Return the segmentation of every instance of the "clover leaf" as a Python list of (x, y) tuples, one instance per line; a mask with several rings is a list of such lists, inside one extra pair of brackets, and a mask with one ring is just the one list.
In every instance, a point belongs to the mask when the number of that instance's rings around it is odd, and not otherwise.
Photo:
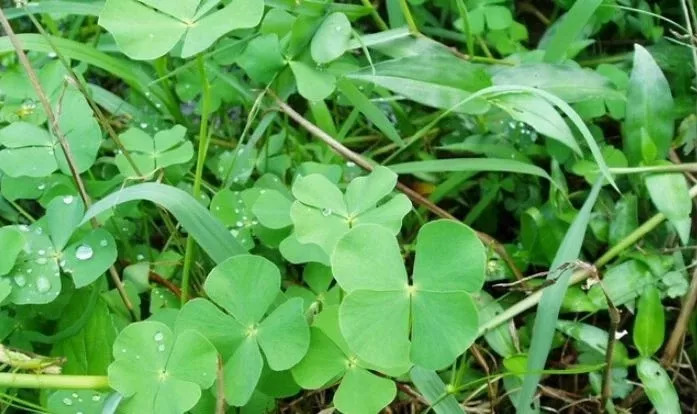
[(202, 299), (191, 300), (183, 307), (175, 325), (176, 330), (195, 329), (210, 339), (226, 360), (223, 370), (225, 398), (230, 405), (243, 406), (249, 401), (259, 381), (264, 365), (263, 353), (270, 369), (276, 371), (287, 370), (299, 362), (307, 352), (310, 340), (309, 329), (303, 311), (302, 300), (298, 298), (289, 299), (270, 311), (271, 306), (281, 294), (280, 286), (281, 278), (278, 268), (271, 262), (263, 257), (251, 255), (239, 255), (227, 259), (212, 270), (204, 284), (204, 289), (209, 298), (228, 313), (224, 313), (211, 303)]
[(182, 126), (178, 125), (168, 130), (160, 131), (152, 138), (139, 128), (131, 128), (119, 136), (125, 150), (129, 151), (131, 159), (137, 168), (137, 173), (124, 154), (119, 152), (115, 158), (115, 162), (121, 174), (127, 177), (146, 177), (151, 175), (156, 171), (170, 166), (188, 162), (195, 155), (192, 143), (185, 139), (186, 129)]
[(334, 277), (347, 295), (340, 306), (340, 321), (341, 331), (351, 349), (359, 358), (377, 366), (387, 368), (402, 366), (410, 362), (431, 369), (441, 369), (449, 364), (469, 347), (476, 337), (478, 326), (477, 308), (470, 294), (482, 288), (485, 276), (486, 251), (474, 231), (461, 223), (447, 220), (438, 220), (424, 225), (418, 233), (415, 249), (416, 253), (411, 284), (409, 283), (397, 241), (392, 232), (383, 226), (366, 225), (353, 228), (339, 240), (331, 260)]
[(291, 207), (290, 215), (294, 226), (294, 235), (300, 243), (318, 245), (329, 256), (340, 238), (352, 228), (368, 224), (377, 224), (388, 229), (391, 234), (397, 234), (401, 227), (403, 217), (411, 210), (411, 203), (405, 195), (398, 194), (378, 205), (394, 189), (397, 179), (396, 174), (386, 167), (377, 167), (369, 175), (352, 180), (346, 189), (346, 193), (342, 194), (338, 187), (321, 174), (313, 174), (298, 178), (291, 189), (296, 200)]
[(47, 405), (50, 412), (56, 414), (73, 414), (77, 413), (90, 414), (101, 414), (107, 401), (106, 396), (99, 392), (91, 390), (60, 390), (51, 394), (48, 398)]
[[(7, 147), (0, 151), (0, 169), (10, 177), (45, 177), (59, 169), (66, 175), (72, 175), (63, 151), (56, 138), (43, 128), (20, 120), (0, 129), (0, 145)], [(96, 159), (102, 141), (100, 128), (87, 102), (77, 89), (71, 87), (66, 89), (57, 108), (59, 126), (64, 133), (74, 159), (78, 172), (82, 173), (91, 167)], [(58, 111), (59, 108), (70, 108), (70, 111)]]
[(328, 15), (318, 28), (314, 35), (310, 45), (311, 55), (314, 61), (319, 64), (326, 64), (342, 56), (348, 48), (352, 32), (351, 24), (346, 15), (340, 12), (335, 12)]
[(69, 195), (55, 198), (48, 204), (45, 218), (31, 226), (18, 226), (24, 237), (25, 242), (13, 268), (4, 275), (12, 280), (12, 291), (9, 296), (11, 301), (16, 304), (41, 304), (53, 301), (61, 291), (60, 271), (72, 275), (75, 286), (79, 288), (90, 284), (106, 271), (116, 261), (117, 253), (115, 242), (109, 232), (103, 229), (90, 230), (76, 241), (68, 245), (84, 214), (84, 206), (76, 197)]
[(308, 263), (303, 270), (303, 281), (307, 284), (308, 288), (298, 285), (291, 285), (286, 290), (286, 295), (292, 297), (299, 297), (304, 299), (304, 309), (307, 310), (314, 306), (320, 305), (324, 306), (338, 304), (340, 301), (341, 292), (337, 285), (330, 287), (333, 279), (330, 267), (317, 263)]
[(201, 389), (207, 389), (215, 382), (217, 366), (217, 354), (213, 345), (201, 334), (192, 330), (178, 332), (176, 336), (169, 327), (161, 322), (145, 321), (129, 325), (120, 332), (113, 345), (114, 362), (108, 367), (109, 385), (127, 398), (120, 406), (120, 412), (129, 413), (184, 413), (193, 407), (201, 397)]
[(339, 379), (340, 384), (335, 393), (333, 402), (337, 409), (346, 414), (360, 414), (377, 413), (389, 404), (396, 396), (396, 387), (393, 381), (370, 372), (373, 367), (357, 358), (349, 349), (339, 331), (338, 316), (338, 306), (331, 306), (320, 313), (315, 320), (315, 324), (311, 329), (311, 339), (310, 348), (304, 359), (290, 371), (299, 385), (306, 389), (318, 389), (335, 382)]
[(163, 56), (181, 43), (181, 57), (186, 58), (198, 54), (209, 47), (222, 36), (233, 30), (254, 27), (261, 21), (264, 8), (264, 0), (234, 0), (219, 10), (220, 0), (179, 0), (175, 1), (153, 0), (107, 0), (99, 18), (99, 24), (108, 30), (114, 37), (119, 48), (131, 58), (141, 60), (151, 60)]

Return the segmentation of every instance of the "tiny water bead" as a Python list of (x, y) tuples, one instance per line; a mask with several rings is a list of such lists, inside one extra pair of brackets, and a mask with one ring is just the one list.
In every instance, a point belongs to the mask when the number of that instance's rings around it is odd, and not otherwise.
[(64, 203), (69, 205), (70, 204), (74, 201), (74, 196), (70, 195), (68, 195), (63, 197), (63, 201)]
[(161, 332), (156, 332), (154, 335), (154, 340), (158, 342), (162, 341), (164, 338), (164, 334)]
[(46, 185), (42, 183), (37, 186), (37, 188), (39, 191), (43, 191), (46, 187)]
[(321, 211), (322, 215), (326, 217), (330, 216), (332, 214), (332, 210), (328, 208), (323, 208)]
[(97, 394), (93, 396), (92, 397), (92, 401), (97, 402), (101, 400), (101, 396)]
[(47, 277), (41, 276), (43, 277), (39, 277), (36, 281), (36, 288), (39, 293), (43, 293), (48, 292), (51, 288), (51, 283)]
[(47, 258), (43, 257), (40, 257), (36, 259), (36, 264), (40, 265), (44, 265), (48, 263), (48, 262)]
[(26, 284), (26, 279), (24, 276), (20, 275), (17, 275), (13, 277), (15, 284), (20, 287), (24, 287)]
[(77, 259), (81, 261), (88, 260), (93, 257), (93, 249), (88, 245), (84, 244), (82, 245), (81, 245), (76, 249), (75, 254), (76, 259)]
[(77, 393), (73, 393), (72, 396), (74, 398), (78, 398), (79, 397)]
[(99, 244), (100, 244), (101, 247), (106, 247), (108, 245), (108, 241), (106, 239), (102, 239), (104, 240), (101, 240)]
[(72, 406), (73, 404), (73, 403), (72, 399), (65, 397), (62, 401), (64, 405), (68, 406)]
[(163, 352), (165, 349), (165, 345), (163, 344), (159, 344), (157, 348), (159, 352)]

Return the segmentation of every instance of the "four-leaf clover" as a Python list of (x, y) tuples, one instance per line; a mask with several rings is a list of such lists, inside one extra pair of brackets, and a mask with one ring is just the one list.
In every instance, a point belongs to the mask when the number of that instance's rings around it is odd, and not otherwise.
[(213, 345), (201, 334), (192, 330), (180, 332), (175, 335), (169, 327), (161, 322), (145, 321), (129, 325), (120, 332), (113, 345), (113, 355), (115, 360), (109, 367), (108, 372), (110, 386), (127, 398), (119, 407), (120, 412), (137, 414), (144, 413), (184, 413), (193, 407), (201, 397), (201, 389), (207, 389), (215, 382), (217, 366), (217, 354)]
[(404, 366), (410, 362), (431, 369), (441, 369), (451, 363), (470, 346), (476, 337), (478, 326), (478, 316), (476, 306), (470, 294), (481, 289), (485, 275), (486, 251), (474, 231), (461, 223), (447, 220), (437, 220), (424, 225), (418, 233), (415, 249), (416, 253), (411, 284), (409, 282), (397, 240), (389, 230), (382, 226), (366, 225), (354, 228), (340, 239), (332, 257), (332, 268), (335, 279), (347, 294), (340, 307), (340, 323), (341, 331), (351, 350), (364, 361), (385, 368)]
[(262, 350), (269, 368), (275, 371), (287, 370), (299, 362), (307, 352), (310, 340), (309, 329), (303, 311), (303, 300), (298, 298), (286, 300), (270, 311), (271, 307), (281, 295), (280, 285), (281, 277), (278, 268), (271, 262), (263, 257), (251, 255), (240, 255), (231, 257), (214, 268), (204, 283), (204, 289), (210, 299), (229, 313), (223, 313), (209, 301), (198, 299), (188, 302), (182, 309), (176, 323), (176, 330), (195, 329), (211, 340), (226, 361), (223, 369), (225, 398), (230, 405), (243, 406), (248, 402), (259, 381), (264, 364)]

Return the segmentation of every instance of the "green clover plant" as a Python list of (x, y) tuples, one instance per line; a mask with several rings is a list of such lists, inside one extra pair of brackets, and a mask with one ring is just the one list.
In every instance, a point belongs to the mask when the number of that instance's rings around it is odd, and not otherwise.
[(184, 413), (191, 409), (200, 399), (202, 389), (207, 389), (215, 383), (217, 367), (217, 353), (213, 345), (200, 333), (190, 330), (174, 333), (168, 326), (160, 322), (146, 321), (131, 324), (122, 330), (114, 342), (113, 349), (114, 362), (109, 366), (108, 373), (110, 386), (127, 398), (119, 407), (119, 412), (128, 413)]
[(40, 221), (30, 226), (22, 225), (17, 227), (24, 237), (24, 244), (17, 257), (15, 265), (2, 277), (12, 281), (9, 299), (16, 304), (39, 304), (52, 302), (61, 291), (61, 272), (71, 275), (74, 285), (78, 288), (86, 286), (93, 282), (109, 268), (116, 261), (117, 253), (115, 241), (109, 232), (103, 229), (96, 229), (78, 233), (73, 243), (67, 244), (73, 237), (84, 214), (83, 203), (73, 195), (56, 197), (48, 204), (45, 217)]
[(186, 130), (183, 126), (177, 125), (170, 129), (157, 132), (153, 138), (139, 128), (131, 128), (120, 135), (120, 139), (126, 151), (130, 153), (131, 159), (138, 171), (136, 171), (123, 153), (119, 151), (114, 160), (121, 174), (127, 177), (149, 177), (158, 170), (174, 165), (186, 163), (194, 156), (193, 144), (185, 138)]
[(235, 30), (255, 27), (261, 20), (264, 8), (264, 0), (234, 0), (221, 9), (217, 7), (221, 0), (180, 0), (176, 1), (156, 0), (107, 0), (99, 18), (99, 24), (108, 30), (114, 37), (121, 51), (133, 59), (142, 60), (151, 60), (163, 56), (179, 45), (181, 57), (185, 58), (193, 56), (205, 50), (225, 34)]
[(104, 412), (105, 405), (107, 402), (107, 397), (103, 394), (99, 392), (90, 390), (60, 390), (53, 393), (48, 397), (47, 406), (51, 413), (60, 414), (74, 414), (78, 412), (85, 414), (100, 414)]
[(311, 333), (310, 349), (304, 359), (291, 370), (295, 381), (305, 389), (319, 389), (340, 381), (338, 388), (334, 394), (333, 403), (338, 410), (346, 414), (362, 414), (377, 413), (391, 402), (396, 397), (396, 386), (392, 380), (377, 375), (371, 372), (375, 367), (361, 360), (351, 352), (339, 329), (338, 312), (338, 306), (329, 306), (315, 318)]
[(395, 368), (413, 363), (431, 369), (441, 369), (450, 364), (471, 345), (477, 335), (478, 315), (475, 303), (470, 294), (481, 289), (485, 276), (486, 251), (473, 229), (455, 221), (440, 220), (426, 223), (419, 231), (415, 247), (416, 253), (411, 283), (407, 276), (397, 240), (389, 229), (376, 225), (359, 226), (346, 233), (339, 241), (331, 258), (333, 274), (342, 289), (348, 293), (340, 306), (340, 327), (350, 349), (361, 359), (382, 368)]
[(223, 369), (225, 400), (233, 406), (243, 406), (249, 401), (259, 381), (264, 365), (263, 351), (267, 366), (274, 371), (287, 370), (299, 362), (307, 352), (310, 340), (309, 329), (303, 312), (302, 299), (296, 298), (282, 301), (276, 308), (270, 309), (281, 295), (280, 285), (281, 277), (278, 268), (271, 262), (263, 257), (251, 255), (238, 255), (224, 261), (213, 269), (204, 283), (204, 289), (211, 300), (228, 313), (223, 313), (211, 302), (201, 299), (192, 300), (183, 307), (175, 325), (177, 331), (195, 329), (211, 340), (226, 361)]
[[(0, 169), (10, 177), (45, 177), (58, 170), (67, 175), (71, 174), (64, 152), (58, 141), (53, 135), (43, 128), (25, 121), (19, 121), (10, 124), (0, 130), (0, 144), (6, 148), (0, 151)], [(70, 108), (69, 111), (58, 112), (58, 122), (72, 153), (76, 169), (81, 173), (89, 169), (95, 161), (102, 142), (101, 131), (86, 100), (76, 88), (68, 87), (62, 95), (58, 104), (54, 105), (60, 108)]]

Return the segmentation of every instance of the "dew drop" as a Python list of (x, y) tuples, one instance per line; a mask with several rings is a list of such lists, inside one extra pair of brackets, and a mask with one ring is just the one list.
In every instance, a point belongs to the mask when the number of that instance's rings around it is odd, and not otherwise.
[(78, 394), (77, 393), (73, 393), (72, 396), (74, 398), (78, 398)]
[(42, 183), (43, 184), (39, 184), (37, 187), (38, 190), (41, 191), (45, 189), (46, 187), (46, 185)]
[(47, 264), (48, 260), (44, 257), (40, 257), (36, 259), (36, 264), (40, 265), (44, 265)]
[(162, 341), (164, 338), (164, 336), (162, 332), (156, 332), (154, 335), (154, 340), (158, 342)]
[(41, 256), (45, 255), (46, 251), (42, 249), (39, 249), (37, 253)]
[(83, 261), (85, 260), (89, 260), (93, 255), (93, 251), (91, 247), (85, 244), (81, 245), (76, 249), (75, 254), (76, 259)]
[(70, 195), (68, 195), (63, 197), (63, 202), (66, 204), (71, 204), (74, 200), (74, 196)]
[(97, 395), (92, 396), (92, 401), (97, 402), (101, 400), (101, 396), (97, 394)]
[(18, 285), (16, 286), (22, 287), (26, 285), (26, 280), (24, 276), (20, 275), (16, 275), (14, 278), (14, 282)]
[(144, 255), (140, 254), (139, 253), (136, 257), (137, 260), (140, 261), (144, 260), (145, 259)]
[(143, 130), (144, 129), (148, 127), (148, 124), (144, 122), (142, 122), (141, 124), (140, 122), (140, 126)]
[(321, 210), (322, 215), (326, 217), (331, 215), (332, 214), (332, 210), (328, 208), (325, 208)]
[(69, 398), (64, 398), (62, 402), (63, 402), (63, 404), (67, 406), (71, 406), (73, 403), (73, 401)]
[(36, 281), (36, 288), (39, 293), (43, 293), (48, 292), (51, 288), (51, 284), (48, 278), (41, 276)]
[(38, 227), (35, 229), (35, 233), (38, 235), (44, 234), (43, 233), (43, 229), (42, 227)]
[(237, 227), (243, 227), (243, 222), (241, 221), (237, 221), (236, 224)]
[(160, 344), (157, 349), (158, 349), (159, 352), (163, 352), (165, 350), (165, 346), (164, 344)]
[(29, 227), (25, 225), (21, 225), (20, 224), (19, 229), (24, 232), (29, 232)]
[(105, 239), (104, 239), (100, 241), (100, 246), (102, 247), (106, 247), (108, 244), (107, 240)]

